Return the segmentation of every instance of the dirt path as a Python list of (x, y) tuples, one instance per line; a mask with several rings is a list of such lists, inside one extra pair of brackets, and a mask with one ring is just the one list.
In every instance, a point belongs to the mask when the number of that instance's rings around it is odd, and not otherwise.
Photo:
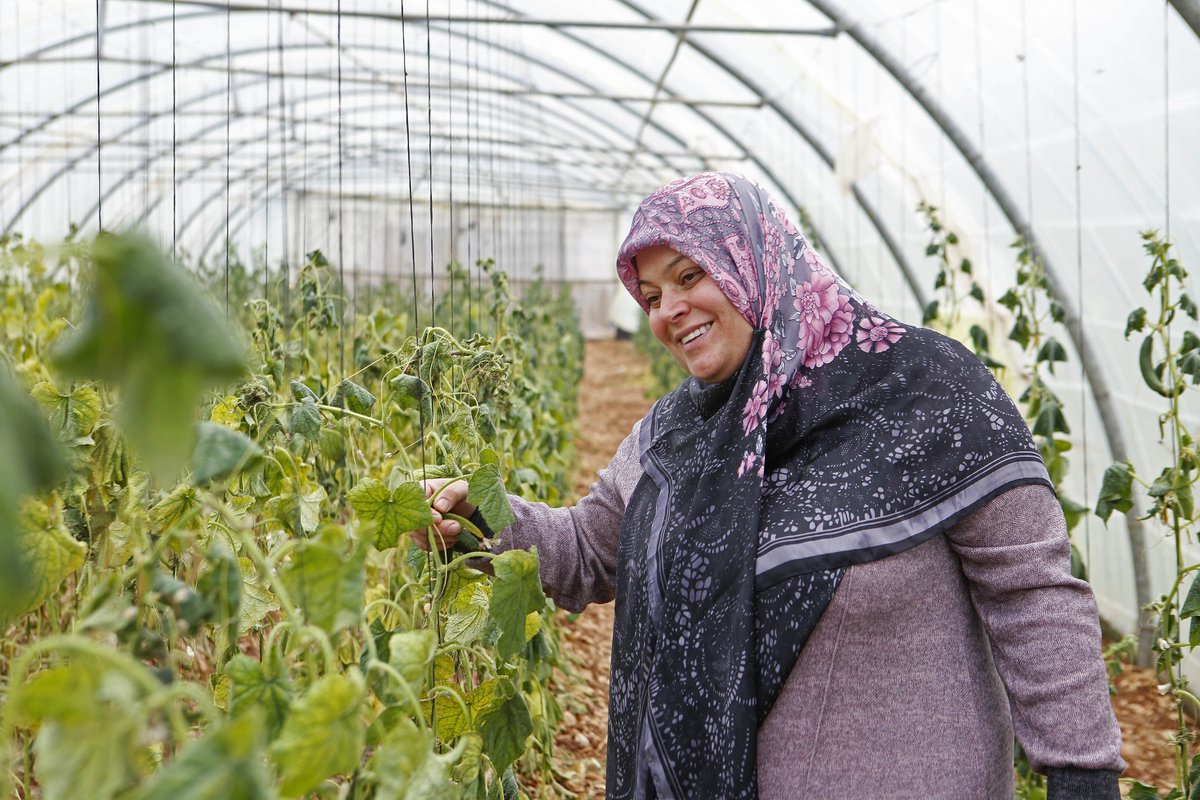
[[(605, 763), (607, 748), (607, 705), (613, 617), (613, 604), (591, 605), (583, 613), (565, 618), (560, 649), (578, 681), (569, 695), (560, 698), (566, 716), (556, 742), (564, 774), (571, 776), (561, 782), (581, 798), (603, 798), (605, 794)], [(646, 414), (652, 402), (644, 391), (649, 380), (645, 358), (627, 341), (593, 341), (586, 344), (583, 380), (579, 392), (579, 433), (576, 440), (577, 464), (571, 480), (576, 494), (585, 495), (598, 470), (607, 464), (635, 422)]]
[[(613, 604), (604, 604), (564, 618), (561, 652), (573, 671), (569, 693), (558, 696), (566, 714), (557, 741), (557, 757), (565, 777), (560, 782), (580, 798), (603, 798), (605, 793), (604, 767), (607, 748), (607, 705)], [(573, 480), (574, 491), (582, 497), (599, 469), (606, 465), (636, 420), (644, 416), (651, 404), (644, 391), (649, 379), (645, 359), (629, 342), (597, 341), (587, 343), (583, 378), (580, 388), (579, 433), (576, 443), (578, 460)], [(1114, 680), (1118, 691), (1112, 702), (1124, 735), (1123, 755), (1130, 766), (1123, 776), (1164, 786), (1174, 785), (1173, 759), (1167, 742), (1172, 730), (1170, 701), (1159, 695), (1152, 671), (1128, 668)]]

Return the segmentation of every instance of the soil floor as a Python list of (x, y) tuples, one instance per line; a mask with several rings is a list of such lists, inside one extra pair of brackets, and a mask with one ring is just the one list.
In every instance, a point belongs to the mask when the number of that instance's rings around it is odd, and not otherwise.
[[(607, 705), (613, 612), (613, 604), (593, 605), (579, 615), (563, 615), (561, 650), (570, 671), (567, 694), (559, 696), (564, 709), (564, 722), (558, 736), (556, 757), (563, 775), (561, 784), (580, 798), (604, 798), (605, 792)], [(627, 341), (592, 341), (587, 344), (583, 377), (579, 394), (579, 433), (576, 441), (577, 465), (573, 481), (575, 492), (582, 497), (599, 469), (606, 465), (635, 422), (647, 413), (652, 402), (647, 396), (649, 380), (645, 358)], [(1153, 672), (1126, 666), (1113, 682), (1117, 692), (1111, 700), (1124, 736), (1123, 755), (1129, 766), (1123, 776), (1162, 786), (1174, 786), (1174, 766), (1168, 738), (1174, 729), (1172, 704), (1158, 692)], [(1123, 784), (1123, 794), (1128, 794), (1129, 784)]]

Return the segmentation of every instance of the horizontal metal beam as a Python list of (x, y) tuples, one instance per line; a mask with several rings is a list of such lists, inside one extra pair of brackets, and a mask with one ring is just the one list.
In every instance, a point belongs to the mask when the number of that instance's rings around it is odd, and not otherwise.
[(436, 22), (452, 24), (532, 26), (536, 27), (629, 30), (659, 30), (683, 35), (704, 33), (776, 35), (833, 37), (841, 32), (837, 26), (815, 28), (784, 26), (753, 26), (698, 24), (681, 24), (653, 21), (577, 20), (529, 17), (496, 17), (461, 15), (438, 15), (406, 14), (346, 9), (317, 8), (299, 5), (280, 5), (265, 7), (242, 3), (223, 3), (198, 0), (138, 0), (144, 3), (167, 3), (244, 13), (285, 13), (291, 15), (334, 16), (417, 23)]
[[(409, 90), (416, 89), (469, 93), (499, 94), (505, 96), (538, 96), (559, 99), (593, 99), (632, 103), (663, 103), (693, 106), (709, 106), (751, 109), (764, 108), (764, 101), (742, 101), (678, 97), (670, 96), (657, 98), (645, 96), (623, 95), (596, 91), (586, 92), (553, 91), (522, 87), (499, 87), (475, 85), (464, 83), (432, 83), (425, 81), (416, 81), (410, 78), (407, 83)], [(164, 70), (208, 72), (221, 75), (249, 75), (267, 78), (333, 82), (343, 84), (382, 86), (399, 91), (403, 90), (403, 74), (392, 77), (373, 69), (371, 77), (330, 72), (243, 68), (193, 63), (178, 64), (167, 61), (104, 56), (99, 60), (103, 63), (142, 67), (156, 67)], [(95, 63), (97, 59), (93, 54), (39, 59), (26, 64)], [(7, 66), (7, 62), (0, 62), (0, 68)]]

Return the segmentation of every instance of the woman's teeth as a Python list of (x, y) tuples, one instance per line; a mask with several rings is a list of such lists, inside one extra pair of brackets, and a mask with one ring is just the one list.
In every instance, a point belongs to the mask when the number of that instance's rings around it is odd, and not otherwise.
[(681, 344), (686, 344), (704, 334), (712, 327), (712, 323), (708, 323), (693, 331), (681, 339)]

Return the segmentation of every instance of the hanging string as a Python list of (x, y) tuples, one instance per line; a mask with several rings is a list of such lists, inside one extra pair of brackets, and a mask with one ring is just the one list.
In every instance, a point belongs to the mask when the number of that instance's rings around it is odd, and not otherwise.
[(428, 163), (427, 168), (428, 198), (430, 307), (431, 325), (436, 326), (435, 255), (434, 183), (433, 138), (432, 96), (433, 77), (431, 63), (431, 33), (429, 0), (425, 2), (426, 64), (427, 114)]
[[(1080, 72), (1078, 0), (1072, 0), (1073, 97), (1075, 222), (1076, 246), (1076, 285), (1078, 305), (1077, 325), (1082, 328), (1083, 320), (1087, 319), (1083, 273), (1082, 206), (1081, 173)], [(1080, 364), (1080, 399), (1082, 442), (1083, 489), (1084, 493), (1082, 504), (1090, 508), (1088, 410), (1086, 349), (1079, 352)], [(1084, 513), (1085, 565), (1091, 567), (1091, 514)]]
[(336, 69), (337, 91), (337, 174), (338, 190), (337, 194), (338, 220), (337, 236), (338, 250), (338, 269), (341, 300), (341, 311), (342, 325), (339, 329), (339, 370), (344, 377), (347, 373), (345, 363), (346, 311), (346, 297), (347, 289), (345, 267), (344, 228), (345, 230), (344, 203), (344, 183), (343, 93), (342, 24), (341, 0), (337, 0), (336, 9)]
[[(463, 127), (465, 131), (467, 216), (467, 234), (466, 238), (467, 256), (467, 265), (468, 336), (475, 334), (474, 294), (472, 284), (475, 269), (473, 242), (478, 224), (478, 212), (476, 207), (472, 220), (472, 198), (473, 186), (472, 177), (475, 167), (475, 159), (472, 146), (472, 132), (475, 126), (475, 118), (472, 114), (472, 101), (471, 84), (473, 63), (471, 49), (473, 34), (473, 26), (468, 22), (465, 39), (465, 59), (467, 74), (465, 83), (466, 101), (466, 123)], [(470, 2), (468, 1), (467, 17), (471, 16)]]
[(1163, 97), (1164, 119), (1164, 186), (1165, 240), (1170, 242), (1171, 224), (1170, 155), (1170, 96), (1169, 21), (1170, 13), (1168, 0), (1164, 0), (1163, 7)]
[(173, 261), (177, 256), (178, 236), (178, 188), (177, 165), (178, 134), (177, 129), (178, 112), (177, 83), (178, 64), (177, 55), (177, 1), (172, 0), (171, 15), (171, 71), (172, 111), (171, 117), (172, 141), (171, 153), (172, 197), (171, 224), (171, 252)]
[[(270, 103), (271, 99), (271, 71), (270, 67), (272, 22), (269, 6), (265, 12), (266, 46), (264, 50), (264, 65), (265, 93), (266, 101), (264, 105), (265, 127), (264, 168), (264, 185), (268, 188), (271, 184), (271, 133), (272, 127)], [(270, 301), (270, 252), (271, 226), (270, 199), (268, 195), (264, 202), (263, 287), (263, 299)]]
[[(455, 140), (448, 138), (446, 148), (449, 158), (448, 192), (450, 261), (455, 264), (458, 260), (456, 217), (454, 199), (454, 168), (456, 157)], [(454, 37), (452, 36), (450, 26), (454, 23), (447, 23), (447, 83), (449, 87), (446, 104), (447, 108), (447, 123), (446, 128), (448, 135), (453, 136), (455, 129), (453, 123), (453, 108), (457, 91), (454, 85), (453, 56)], [(449, 306), (455, 308), (455, 277), (451, 273), (449, 283)], [(448, 7), (449, 16), (453, 16), (453, 0), (449, 0)], [(430, 137), (434, 133), (430, 130)]]
[[(407, 62), (406, 23), (401, 21), (402, 65), (404, 97), (405, 140), (408, 192), (409, 240), (412, 277), (412, 306), (414, 333), (419, 339), (420, 329), (418, 310), (418, 282), (416, 262), (415, 222), (413, 179), (412, 168), (412, 142), (409, 103), (409, 91)], [(426, 463), (424, 417), (419, 415), (422, 469)], [(419, 346), (416, 353), (418, 374), (420, 371), (420, 359), (421, 351)], [(401, 18), (405, 18), (404, 0), (401, 0)]]
[[(73, 202), (73, 174), (69, 171), (65, 178), (67, 217), (69, 224), (74, 221)], [(68, 87), (70, 82), (66, 78), (66, 69), (64, 65), (61, 82), (62, 88), (62, 102), (64, 108), (68, 106)], [(62, 30), (68, 30), (66, 0), (62, 1), (60, 8), (60, 22)], [(0, 220), (4, 215), (0, 213)]]
[(226, 115), (225, 138), (225, 249), (224, 255), (225, 267), (224, 272), (225, 312), (227, 319), (230, 313), (230, 213), (231, 191), (230, 185), (231, 127), (232, 73), (231, 21), (232, 11), (227, 5), (226, 12)]
[[(141, 82), (141, 91), (144, 116), (143, 156), (146, 168), (142, 170), (143, 186), (142, 208), (149, 208), (150, 183), (151, 143), (150, 81), (144, 78)], [(143, 5), (140, 11), (140, 40), (141, 60), (143, 64), (150, 61), (150, 53), (148, 15), (148, 7)]]
[(97, 226), (98, 232), (103, 231), (103, 197), (102, 170), (102, 149), (103, 143), (101, 127), (101, 77), (102, 33), (101, 0), (96, 0), (95, 5), (96, 44), (95, 63), (96, 89), (96, 141), (97, 185)]
[[(982, 53), (983, 46), (979, 13), (979, 0), (973, 0), (975, 51), (976, 90), (978, 125), (978, 149), (981, 158), (986, 162), (986, 119), (984, 99), (984, 83)], [(991, 243), (989, 198), (985, 189), (981, 187), (981, 205), (983, 228), (983, 241), (981, 266), (987, 276), (989, 301), (996, 297), (995, 273), (990, 267), (990, 249)], [(997, 335), (995, 314), (985, 308), (987, 318), (989, 342), (994, 343)]]
[(1028, 244), (1031, 237), (1033, 225), (1033, 187), (1029, 75), (1029, 63), (1030, 57), (1028, 47), (1026, 1), (1020, 1), (1021, 28), (1020, 38), (1021, 53), (1022, 89), (1024, 124), (1026, 181), (1027, 195), (1027, 213), (1026, 220), (1027, 230), (1020, 232)]
[(287, 151), (288, 144), (283, 59), (283, 25), (282, 0), (278, 0), (277, 23), (277, 60), (279, 76), (278, 87), (279, 94), (278, 99), (280, 134), (281, 190), (281, 238), (284, 323), (288, 324), (290, 316), (290, 253), (288, 231), (289, 224)]
[[(944, 88), (944, 68), (942, 30), (941, 3), (934, 3), (934, 10), (935, 17), (936, 75), (938, 102), (946, 103)], [(942, 209), (944, 219), (947, 212), (945, 207), (947, 202), (946, 187), (945, 136), (938, 136), (939, 191), (939, 200), (938, 204)]]

